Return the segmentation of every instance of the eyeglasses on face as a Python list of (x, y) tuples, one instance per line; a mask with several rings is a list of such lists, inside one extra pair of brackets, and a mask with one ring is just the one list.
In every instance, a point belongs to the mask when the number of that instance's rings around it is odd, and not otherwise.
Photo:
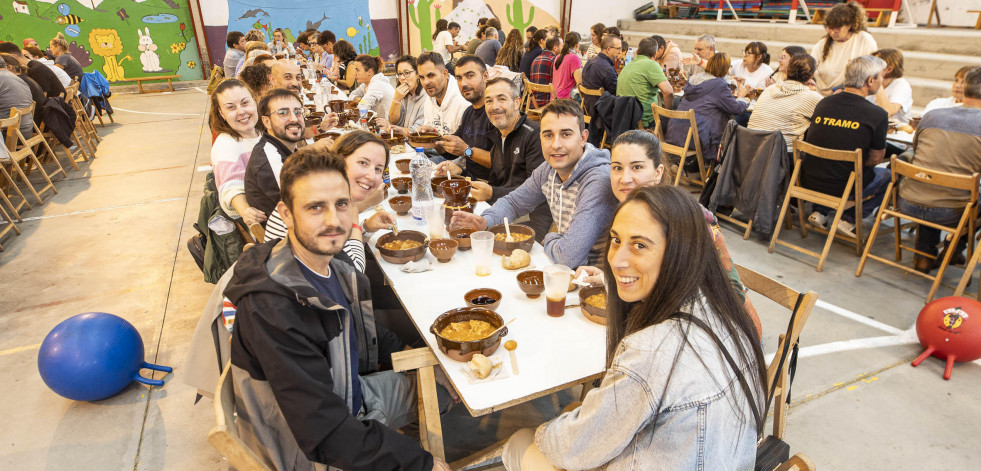
[(408, 77), (414, 74), (416, 72), (412, 71), (407, 71), (403, 72), (398, 72), (397, 75), (400, 78)]
[(299, 117), (304, 116), (307, 111), (303, 108), (294, 108), (291, 110), (288, 108), (281, 108), (276, 110), (271, 113), (277, 115), (283, 118), (287, 118), (292, 111), (293, 116)]

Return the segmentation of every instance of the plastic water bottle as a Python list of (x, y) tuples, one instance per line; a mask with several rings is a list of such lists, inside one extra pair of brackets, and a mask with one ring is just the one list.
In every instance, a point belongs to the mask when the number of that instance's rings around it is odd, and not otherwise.
[(415, 150), (416, 154), (410, 161), (410, 173), (412, 177), (412, 206), (411, 211), (413, 222), (416, 226), (422, 227), (426, 227), (426, 217), (434, 202), (434, 198), (431, 186), (431, 181), (433, 168), (433, 164), (424, 153), (424, 149), (418, 146)]

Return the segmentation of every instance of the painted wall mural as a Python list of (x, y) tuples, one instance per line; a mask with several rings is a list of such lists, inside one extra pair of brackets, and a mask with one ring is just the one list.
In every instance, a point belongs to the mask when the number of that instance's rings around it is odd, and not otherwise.
[(0, 40), (13, 42), (20, 46), (25, 38), (34, 38), (42, 48), (46, 48), (49, 40), (59, 32), (64, 34), (69, 43), (69, 53), (78, 60), (87, 73), (97, 69), (111, 82), (143, 76), (170, 74), (181, 74), (181, 80), (201, 80), (208, 71), (201, 71), (200, 60), (186, 1), (166, 0), (14, 0), (10, 2), (0, 0)]
[(461, 31), (457, 39), (457, 43), (464, 44), (476, 35), (478, 19), (484, 17), (489, 18), (498, 17), (506, 34), (513, 29), (523, 30), (530, 26), (542, 27), (551, 24), (558, 25), (559, 0), (406, 0), (409, 5), (410, 27), (410, 53), (415, 55), (425, 50), (432, 50), (432, 34), (436, 22), (442, 18), (461, 25)]

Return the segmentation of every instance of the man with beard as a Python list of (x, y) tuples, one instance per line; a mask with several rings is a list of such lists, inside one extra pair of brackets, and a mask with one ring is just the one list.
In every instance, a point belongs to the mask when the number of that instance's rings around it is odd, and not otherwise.
[[(272, 90), (260, 100), (258, 110), (265, 132), (254, 148), (247, 164), (244, 178), (246, 199), (250, 206), (259, 209), (266, 214), (272, 213), (280, 199), (279, 176), (285, 160), (296, 151), (298, 143), (303, 140), (304, 124), (304, 110), (300, 97), (290, 90), (279, 88)], [(284, 237), (286, 232), (281, 220), (273, 221), (267, 220), (265, 224), (266, 230), (275, 232), (279, 239)], [(319, 148), (327, 148), (330, 143), (325, 139), (313, 144)]]
[[(302, 74), (299, 65), (295, 62), (291, 60), (278, 60), (270, 63), (271, 73), (272, 88), (286, 89), (294, 93), (298, 96), (302, 96), (302, 84), (301, 86)], [(330, 113), (324, 117), (318, 129), (311, 128), (304, 130), (303, 139), (308, 139), (337, 125), (339, 119), (337, 113)]]
[(230, 351), (239, 432), (244, 441), (272, 469), (314, 469), (318, 464), (350, 470), (395, 469), (427, 471), (451, 469), (442, 460), (425, 451), (416, 441), (396, 431), (417, 418), (417, 396), (414, 379), (392, 371), (378, 372), (380, 357), (392, 354), (381, 349), (378, 341), (385, 329), (374, 321), (369, 280), (349, 265), (336, 259), (352, 229), (351, 196), (343, 158), (329, 152), (308, 148), (295, 154), (282, 169), (282, 201), (276, 205), (288, 228), (287, 239), (258, 245), (240, 256), (225, 293), (238, 309)]
[(489, 151), (492, 145), (487, 135), (494, 131), (483, 109), (483, 101), (487, 76), (486, 67), (481, 59), (474, 55), (466, 55), (458, 59), (454, 74), (463, 98), (472, 104), (463, 113), (460, 124), (455, 133), (445, 136), (436, 143), (437, 149), (442, 151), (444, 158), (454, 161), (441, 163), (437, 168), (437, 173), (444, 173), (449, 169), (452, 174), (459, 175), (465, 166), (468, 175), (485, 181), (490, 175), (491, 158)]
[(431, 51), (420, 55), (417, 59), (417, 70), (423, 86), (429, 98), (424, 109), (425, 126), (435, 130), (442, 135), (454, 133), (460, 125), (463, 114), (470, 105), (461, 94), (455, 83), (451, 78), (442, 58), (438, 53)]

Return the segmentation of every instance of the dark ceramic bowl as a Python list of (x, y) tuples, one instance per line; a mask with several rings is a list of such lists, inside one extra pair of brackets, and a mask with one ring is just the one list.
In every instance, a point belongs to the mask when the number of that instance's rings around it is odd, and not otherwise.
[(435, 143), (443, 137), (436, 133), (410, 133), (408, 137), (409, 142), (412, 147), (420, 147), (426, 149), (431, 149), (435, 147)]
[(471, 241), (470, 236), (475, 230), (465, 228), (449, 231), (449, 235), (458, 242), (458, 247), (460, 251), (465, 251), (471, 249)]
[(389, 203), (392, 209), (399, 215), (406, 215), (411, 210), (412, 202), (410, 196), (396, 196), (389, 199)]
[(606, 325), (607, 313), (607, 309), (592, 305), (587, 303), (586, 299), (591, 296), (605, 292), (605, 287), (601, 284), (592, 284), (581, 288), (579, 294), (581, 313), (589, 320), (598, 324)]
[[(405, 143), (405, 137), (400, 135), (396, 134), (390, 138), (387, 134), (383, 134), (378, 136), (382, 139), (381, 140), (390, 148), (397, 145), (401, 145)], [(404, 171), (407, 172), (408, 170)]]
[[(468, 204), (462, 207), (447, 207), (444, 201), (443, 207), (444, 211), (444, 226), (449, 227), (454, 211), (463, 211), (473, 213), (475, 207), (476, 201), (472, 198), (468, 198), (468, 203)], [(471, 203), (469, 200), (474, 200)]]
[(448, 206), (465, 206), (471, 189), (471, 182), (461, 178), (454, 178), (448, 180), (444, 178), (440, 183), (440, 192), (445, 199), (444, 203)]
[(519, 242), (507, 242), (497, 240), (496, 234), (506, 234), (505, 224), (497, 224), (487, 230), (495, 234), (494, 248), (493, 252), (498, 255), (510, 255), (513, 250), (520, 248), (530, 253), (535, 242), (535, 231), (531, 228), (527, 226), (519, 224), (510, 224), (510, 230), (512, 235), (519, 234), (529, 235), (531, 237)]
[(331, 138), (331, 139), (336, 141), (341, 135), (340, 133), (336, 132), (327, 132), (319, 134), (318, 134), (314, 136), (314, 141), (318, 141), (325, 138)]
[[(376, 247), (384, 260), (394, 264), (404, 264), (410, 261), (416, 261), (423, 258), (427, 249), (427, 238), (425, 234), (415, 231), (406, 230), (400, 231), (397, 237), (392, 233), (382, 235), (376, 242)], [(384, 248), (384, 244), (391, 242), (396, 240), (414, 240), (420, 242), (420, 246), (411, 249), (401, 250), (392, 250)]]
[(429, 244), (429, 249), (436, 259), (441, 263), (448, 263), (450, 260), (456, 252), (459, 244), (455, 239), (445, 238), (431, 240)]
[(306, 96), (308, 100), (314, 100), (316, 93), (305, 93), (305, 97)]
[[(500, 292), (494, 289), (488, 288), (480, 288), (469, 291), (464, 295), (464, 299), (468, 306), (487, 309), (493, 311), (499, 306), (502, 299), (502, 296)], [(475, 298), (481, 297), (484, 296), (494, 299), (494, 302), (489, 304), (476, 304), (472, 302)]]
[(440, 176), (434, 176), (431, 180), (431, 184), (432, 190), (434, 197), (439, 198), (443, 198), (442, 187), (440, 186), (442, 182), (447, 181), (447, 177), (444, 175)]
[(399, 194), (406, 194), (412, 186), (412, 179), (409, 177), (398, 177), (390, 179), (392, 186), (396, 189)]
[(487, 338), (475, 341), (455, 341), (444, 338), (438, 333), (453, 322), (461, 322), (471, 320), (480, 320), (490, 323), (495, 329), (504, 325), (503, 319), (496, 313), (488, 309), (472, 307), (465, 307), (450, 310), (445, 312), (437, 318), (431, 326), (430, 331), (435, 337), (440, 350), (454, 361), (469, 362), (475, 354), (480, 353), (486, 356), (492, 355), (499, 347), (502, 339), (507, 333), (507, 327), (502, 328), (496, 333)]
[(395, 161), (396, 168), (403, 174), (408, 174), (410, 169), (410, 165), (411, 159), (400, 159)]
[(346, 102), (345, 100), (330, 100), (326, 106), (328, 108), (333, 112), (340, 113), (344, 112), (345, 108), (344, 106)]
[(521, 290), (525, 293), (528, 298), (537, 299), (544, 291), (544, 283), (543, 272), (540, 270), (528, 270), (522, 272), (517, 275), (517, 281)]

